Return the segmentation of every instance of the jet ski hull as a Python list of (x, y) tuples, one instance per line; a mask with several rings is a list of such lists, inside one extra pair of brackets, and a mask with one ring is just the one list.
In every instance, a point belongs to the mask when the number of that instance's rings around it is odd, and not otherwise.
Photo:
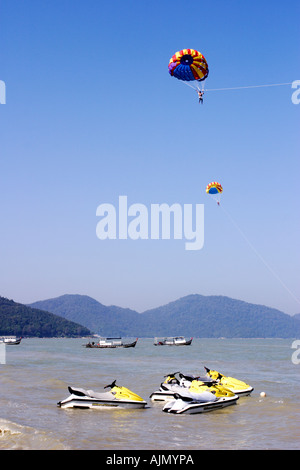
[(175, 393), (166, 391), (162, 391), (158, 390), (158, 391), (153, 392), (150, 396), (151, 401), (156, 402), (167, 401), (174, 400), (174, 397)]
[(251, 394), (254, 389), (253, 387), (250, 387), (246, 389), (237, 390), (232, 388), (232, 392), (239, 396), (247, 396)]
[(168, 401), (163, 408), (163, 412), (174, 414), (197, 414), (212, 411), (236, 404), (236, 403), (239, 398), (236, 394), (234, 397), (219, 397), (216, 401), (210, 402), (188, 401), (178, 398), (172, 401)]

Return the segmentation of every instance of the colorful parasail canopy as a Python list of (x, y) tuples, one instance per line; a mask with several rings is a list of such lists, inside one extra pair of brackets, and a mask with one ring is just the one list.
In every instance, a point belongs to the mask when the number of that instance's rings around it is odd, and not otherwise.
[(208, 184), (206, 188), (206, 193), (209, 194), (219, 194), (223, 192), (223, 189), (220, 183), (216, 182), (212, 182)]
[(201, 81), (205, 80), (207, 77), (209, 72), (208, 65), (205, 58), (201, 53), (196, 50), (192, 49), (183, 49), (183, 50), (176, 52), (171, 58), (168, 66), (170, 75), (184, 81), (190, 81), (194, 80)]

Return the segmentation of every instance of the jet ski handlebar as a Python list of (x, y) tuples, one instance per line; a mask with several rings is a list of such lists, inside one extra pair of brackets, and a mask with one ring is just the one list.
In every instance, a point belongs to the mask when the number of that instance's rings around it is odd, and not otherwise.
[(178, 370), (177, 372), (168, 374), (163, 377), (168, 377), (171, 376), (169, 377), (175, 376), (175, 375), (180, 373)]
[(185, 375), (181, 373), (179, 373), (180, 378), (183, 378), (190, 381), (197, 380), (201, 377), (199, 376), (193, 376)]
[[(223, 376), (221, 375), (223, 374), (218, 373), (218, 377), (214, 380), (218, 381), (216, 380), (221, 380)], [(205, 366), (204, 367), (205, 371), (206, 369), (207, 374), (209, 374), (211, 370)]]
[(112, 383), (104, 387), (104, 389), (108, 388), (112, 388), (116, 386), (116, 381), (115, 379)]

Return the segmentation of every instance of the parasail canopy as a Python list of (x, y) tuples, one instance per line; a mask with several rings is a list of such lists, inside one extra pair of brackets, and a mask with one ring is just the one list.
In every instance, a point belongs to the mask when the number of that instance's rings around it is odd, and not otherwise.
[(223, 189), (221, 184), (217, 182), (212, 182), (208, 184), (206, 188), (206, 193), (211, 194), (219, 194), (223, 192)]
[(183, 49), (183, 50), (176, 52), (171, 58), (168, 65), (170, 75), (184, 81), (190, 81), (194, 80), (201, 81), (205, 80), (207, 77), (209, 72), (208, 65), (205, 58), (199, 51), (192, 49)]
[(217, 182), (210, 182), (206, 187), (206, 193), (212, 196), (216, 201), (219, 206), (220, 204), (220, 200), (223, 189), (221, 184)]

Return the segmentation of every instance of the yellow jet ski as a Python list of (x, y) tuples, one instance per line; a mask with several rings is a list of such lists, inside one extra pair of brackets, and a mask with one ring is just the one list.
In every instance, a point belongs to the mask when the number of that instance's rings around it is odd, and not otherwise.
[[(178, 373), (168, 375), (158, 391), (153, 393), (150, 398), (154, 401), (166, 401), (162, 411), (167, 413), (182, 414), (192, 414), (205, 412), (219, 409), (236, 403), (239, 397), (225, 387), (206, 377), (199, 381), (200, 377), (188, 376)], [(179, 374), (180, 380), (174, 375)]]
[[(192, 397), (195, 399), (199, 398), (199, 395), (206, 393), (212, 394), (216, 397), (233, 397), (235, 394), (230, 390), (221, 384), (218, 383), (210, 378), (205, 377), (188, 376), (176, 371), (175, 373), (165, 376), (165, 380), (160, 386), (159, 390), (153, 392), (150, 396), (151, 401), (166, 401), (173, 400), (176, 395), (179, 395), (187, 397)], [(179, 379), (175, 376), (179, 373)]]
[(193, 393), (200, 393), (206, 390), (210, 391), (210, 392), (215, 394), (216, 397), (223, 397), (225, 396), (232, 397), (236, 394), (228, 388), (223, 385), (224, 384), (217, 383), (209, 384), (204, 382), (200, 380), (193, 380), (189, 388), (189, 391)]
[(213, 380), (217, 382), (218, 384), (222, 385), (230, 390), (235, 394), (239, 396), (246, 395), (250, 395), (254, 388), (252, 387), (248, 384), (242, 381), (229, 376), (225, 376), (217, 371), (204, 367), (207, 373), (207, 377), (209, 377)]
[(67, 387), (71, 395), (67, 398), (57, 403), (58, 406), (62, 408), (79, 408), (83, 409), (94, 408), (98, 409), (109, 408), (144, 408), (147, 403), (139, 396), (125, 387), (120, 387), (116, 385), (116, 380), (111, 384), (103, 388), (110, 388), (110, 391), (102, 392), (95, 392), (92, 390), (87, 390), (79, 388)]

